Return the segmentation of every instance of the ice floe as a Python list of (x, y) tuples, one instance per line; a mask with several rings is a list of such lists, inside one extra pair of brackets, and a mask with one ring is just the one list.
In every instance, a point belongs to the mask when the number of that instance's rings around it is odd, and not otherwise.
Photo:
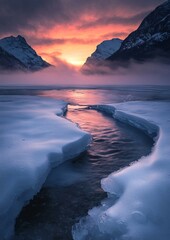
[(155, 145), (150, 155), (141, 159), (130, 166), (120, 171), (113, 173), (101, 181), (102, 188), (108, 193), (108, 198), (102, 202), (101, 207), (96, 207), (89, 211), (88, 216), (82, 219), (73, 227), (72, 232), (74, 240), (137, 240), (166, 240), (170, 239), (170, 230), (169, 226), (170, 222), (170, 149), (170, 102), (126, 102), (126, 103), (92, 106), (97, 109), (112, 114), (114, 118), (136, 127), (142, 130), (155, 139)]
[(66, 109), (67, 105), (65, 102), (51, 99), (34, 96), (0, 96), (0, 173), (0, 189), (1, 193), (0, 200), (0, 239), (9, 239), (13, 232), (16, 217), (22, 208), (40, 189), (51, 169), (62, 162), (77, 156), (82, 152), (86, 150), (91, 138), (89, 134), (81, 130), (73, 123), (61, 117)]

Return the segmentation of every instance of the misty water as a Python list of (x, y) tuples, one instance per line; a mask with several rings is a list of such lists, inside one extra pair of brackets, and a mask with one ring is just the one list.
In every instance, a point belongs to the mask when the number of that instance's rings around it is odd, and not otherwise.
[[(87, 152), (78, 158), (67, 162), (61, 165), (52, 171), (41, 190), (27, 206), (23, 209), (16, 222), (15, 233), (15, 240), (34, 240), (38, 239), (47, 240), (59, 239), (67, 240), (72, 239), (71, 232), (71, 228), (82, 217), (87, 215), (89, 209), (100, 204), (101, 200), (106, 198), (106, 193), (104, 193), (100, 186), (101, 179), (107, 176), (111, 173), (129, 165), (132, 162), (137, 160), (143, 156), (149, 154), (153, 145), (153, 141), (147, 136), (140, 131), (114, 120), (111, 116), (103, 114), (94, 110), (87, 109), (87, 104), (106, 103), (124, 101), (141, 97), (148, 100), (154, 99), (158, 92), (151, 95), (146, 92), (140, 91), (136, 92), (132, 95), (127, 91), (118, 91), (106, 90), (73, 89), (61, 90), (52, 89), (50, 90), (40, 90), (30, 91), (29, 94), (40, 95), (46, 97), (52, 97), (58, 99), (63, 99), (71, 103), (68, 107), (68, 111), (65, 117), (70, 120), (76, 123), (84, 130), (92, 134), (93, 140)], [(19, 90), (21, 95), (22, 90)]]

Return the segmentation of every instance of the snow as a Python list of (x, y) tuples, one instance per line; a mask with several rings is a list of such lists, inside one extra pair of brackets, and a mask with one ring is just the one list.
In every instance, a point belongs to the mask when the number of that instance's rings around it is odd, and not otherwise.
[(130, 166), (110, 175), (101, 181), (101, 185), (104, 191), (108, 193), (108, 198), (102, 202), (101, 206), (94, 208), (90, 210), (87, 217), (82, 219), (74, 226), (72, 231), (74, 240), (94, 239), (101, 240), (109, 239), (124, 240), (166, 240), (170, 239), (170, 230), (169, 226), (170, 220), (170, 210), (169, 206), (170, 200), (170, 150), (169, 146), (170, 138), (170, 102), (139, 102), (130, 102), (115, 104), (94, 106), (97, 110), (105, 111), (113, 115), (113, 117), (128, 124), (132, 125), (144, 131), (150, 136), (155, 139), (155, 145), (150, 155), (141, 159)]
[(47, 177), (51, 169), (63, 162), (77, 156), (82, 152), (86, 150), (91, 139), (90, 135), (77, 127), (77, 125), (63, 118), (62, 116), (67, 106), (65, 102), (52, 99), (30, 96), (0, 96), (0, 109), (1, 113), (0, 124), (0, 150), (1, 154), (0, 161), (0, 188), (1, 192), (0, 205), (0, 239), (9, 239), (14, 229), (15, 219), (24, 205), (39, 191)]
[(138, 37), (136, 37), (134, 42), (130, 41), (127, 42), (122, 49), (128, 49), (132, 48), (136, 46), (139, 46), (145, 43), (149, 43), (151, 44), (156, 41), (156, 42), (160, 42), (165, 40), (169, 38), (170, 37), (170, 33), (166, 32), (158, 32), (156, 33), (152, 34), (154, 35), (149, 34), (145, 34), (141, 35)]
[(102, 42), (102, 43), (98, 45), (96, 51), (93, 53), (92, 54), (90, 58), (101, 60), (107, 59), (109, 57), (119, 49), (121, 45), (122, 41), (122, 40), (115, 38), (111, 40), (106, 40)]
[(132, 32), (124, 41), (122, 44), (121, 51), (123, 50), (130, 49), (136, 47), (138, 47), (144, 44), (148, 46), (148, 47), (157, 43), (162, 42), (169, 39), (170, 37), (170, 9), (170, 1), (167, 1), (160, 5), (148, 15), (146, 16), (136, 31)]
[(22, 36), (18, 36), (16, 37), (10, 36), (12, 37), (8, 37), (1, 39), (0, 40), (0, 46), (6, 51), (14, 56), (22, 62), (26, 67), (36, 69), (43, 67), (45, 63), (40, 56), (38, 56), (36, 52), (28, 45), (26, 41)]
[(158, 41), (163, 41), (169, 38), (170, 37), (170, 33), (166, 32), (164, 33), (156, 33), (152, 36), (151, 40), (157, 41), (160, 42)]

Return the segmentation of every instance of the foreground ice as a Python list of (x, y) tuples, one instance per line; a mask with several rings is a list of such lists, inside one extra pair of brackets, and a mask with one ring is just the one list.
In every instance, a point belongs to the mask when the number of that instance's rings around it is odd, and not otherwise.
[(124, 103), (111, 105), (95, 106), (98, 109), (110, 113), (115, 118), (143, 130), (149, 135), (157, 140), (151, 154), (119, 172), (113, 173), (101, 181), (102, 188), (108, 193), (108, 198), (102, 202), (101, 206), (90, 210), (87, 217), (80, 220), (80, 222), (74, 226), (72, 231), (74, 240), (154, 240), (170, 240), (170, 152), (170, 102), (128, 102)]
[(56, 115), (62, 115), (66, 108), (66, 103), (46, 98), (26, 96), (0, 96), (0, 110), (1, 114), (0, 123), (0, 194), (0, 239), (9, 239), (13, 231), (16, 217), (22, 208), (40, 189), (52, 167), (59, 165), (63, 161), (70, 159), (78, 155), (85, 150), (90, 141), (90, 135), (81, 130), (74, 124)]

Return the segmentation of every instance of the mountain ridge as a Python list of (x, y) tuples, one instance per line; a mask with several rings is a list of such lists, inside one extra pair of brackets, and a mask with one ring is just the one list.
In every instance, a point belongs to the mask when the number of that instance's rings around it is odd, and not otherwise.
[(96, 63), (92, 61), (88, 64), (85, 63), (86, 67), (85, 69), (83, 65), (83, 73), (91, 74), (102, 73), (107, 73), (111, 70), (115, 70), (119, 67), (127, 68), (132, 62), (139, 63), (144, 63), (148, 61), (154, 61), (164, 63), (170, 63), (170, 0), (169, 0), (158, 6), (151, 12), (145, 17), (137, 29), (128, 35), (123, 41), (119, 49), (106, 59)]
[(18, 70), (23, 70), (25, 68), (24, 64), (23, 64), (16, 58), (12, 55), (10, 54), (1, 47), (0, 48), (0, 69), (1, 71), (5, 70), (9, 70), (13, 71), (17, 69)]
[(110, 40), (105, 40), (99, 44), (97, 45), (96, 50), (92, 53), (90, 57), (88, 57), (86, 61), (82, 67), (81, 71), (84, 72), (88, 71), (88, 69), (94, 66), (98, 66), (99, 65), (105, 60), (109, 57), (120, 48), (121, 44), (124, 41), (118, 38), (114, 38)]
[(119, 60), (123, 60), (127, 61), (128, 60), (133, 59), (137, 61), (143, 61), (147, 59), (151, 59), (156, 58), (170, 56), (170, 1), (167, 1), (155, 8), (150, 14), (146, 16), (137, 29), (130, 34), (122, 43), (121, 47), (118, 51), (107, 59), (111, 61)]
[[(0, 69), (3, 70), (8, 70), (15, 71), (13, 70), (20, 71), (37, 71), (45, 68), (50, 66), (50, 64), (43, 60), (36, 52), (27, 42), (23, 36), (19, 35), (17, 37), (11, 36), (0, 39), (0, 49), (1, 47), (0, 56)], [(7, 59), (4, 58), (6, 57)]]

